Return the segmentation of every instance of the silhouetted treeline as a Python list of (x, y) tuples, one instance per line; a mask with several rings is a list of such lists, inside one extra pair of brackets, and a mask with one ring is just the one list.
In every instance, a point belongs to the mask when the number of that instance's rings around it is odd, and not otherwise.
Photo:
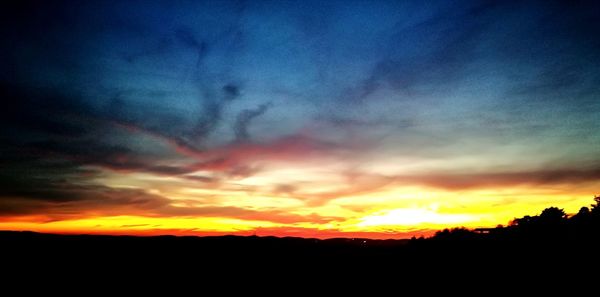
[(527, 215), (520, 218), (516, 218), (505, 227), (469, 229), (462, 227), (439, 231), (429, 240), (434, 241), (464, 241), (483, 240), (533, 242), (546, 242), (550, 241), (559, 242), (566, 244), (572, 244), (583, 241), (595, 241), (600, 236), (600, 196), (596, 196), (591, 207), (581, 207), (578, 213), (570, 216), (565, 213), (564, 210), (556, 207), (550, 207), (545, 209), (538, 215)]

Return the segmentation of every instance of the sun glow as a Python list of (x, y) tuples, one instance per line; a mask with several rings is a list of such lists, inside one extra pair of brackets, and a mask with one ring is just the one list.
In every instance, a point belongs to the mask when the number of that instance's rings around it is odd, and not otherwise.
[(416, 209), (405, 208), (407, 209), (395, 209), (364, 217), (358, 225), (359, 227), (380, 226), (417, 226), (426, 224), (431, 225), (458, 224), (462, 224), (474, 221), (479, 220), (480, 216), (465, 214), (445, 214), (436, 212), (435, 210), (414, 208)]

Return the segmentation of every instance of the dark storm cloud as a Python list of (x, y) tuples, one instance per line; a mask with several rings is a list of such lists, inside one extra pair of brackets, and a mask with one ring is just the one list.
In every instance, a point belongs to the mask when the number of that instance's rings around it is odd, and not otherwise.
[(77, 96), (66, 94), (50, 89), (25, 90), (20, 86), (4, 84), (0, 88), (0, 94), (4, 103), (4, 107), (0, 112), (0, 132), (4, 143), (15, 148), (19, 148), (19, 152), (33, 154), (43, 157), (50, 157), (66, 159), (83, 164), (94, 164), (135, 169), (151, 166), (148, 162), (153, 160), (146, 159), (137, 152), (121, 144), (112, 144), (102, 137), (117, 133), (120, 128), (112, 124), (110, 119), (106, 119), (103, 114), (96, 111)]
[[(93, 166), (120, 172), (141, 172), (164, 176), (175, 176), (202, 184), (209, 184), (219, 181), (219, 176), (188, 176), (187, 174), (203, 169), (222, 174), (239, 176), (243, 174), (249, 175), (254, 172), (244, 166), (242, 161), (238, 160), (219, 167), (201, 165), (212, 161), (193, 161), (202, 153), (183, 139), (164, 130), (153, 130), (136, 126), (144, 123), (125, 125), (120, 113), (114, 107), (111, 114), (95, 110), (75, 96), (67, 95), (51, 89), (25, 90), (21, 86), (3, 84), (1, 90), (4, 108), (0, 110), (0, 135), (3, 145), (1, 162), (3, 169), (7, 174), (0, 176), (0, 181), (6, 194), (11, 193), (25, 197), (72, 200), (85, 199), (87, 195), (97, 195), (85, 187), (72, 187), (66, 192), (54, 186), (58, 179), (67, 186), (77, 182), (73, 177), (74, 173), (82, 171), (79, 166)], [(127, 137), (135, 137), (149, 135), (181, 152), (181, 158), (189, 158), (188, 165), (182, 164), (174, 165), (171, 156), (146, 152), (134, 146)], [(62, 171), (43, 171), (48, 166), (54, 166)], [(75, 175), (84, 181), (94, 175)], [(208, 155), (209, 160), (222, 157), (216, 156)], [(30, 169), (25, 171), (22, 167), (25, 163)], [(113, 138), (118, 136), (125, 139), (117, 141)]]
[(226, 100), (231, 100), (235, 99), (239, 97), (241, 93), (240, 87), (234, 84), (229, 83), (222, 87), (225, 97)]
[[(92, 213), (107, 215), (135, 214), (140, 215), (154, 210), (168, 204), (170, 200), (162, 197), (146, 193), (142, 190), (122, 189), (116, 189), (100, 186), (77, 186), (69, 185), (64, 187), (51, 189), (41, 189), (34, 193), (29, 192), (21, 193), (28, 196), (18, 196), (13, 193), (0, 193), (3, 202), (0, 208), (0, 216), (13, 216), (33, 214), (43, 215), (56, 220), (72, 218), (84, 217)], [(58, 195), (71, 198), (69, 200), (57, 202), (58, 201), (47, 199), (39, 199), (35, 200), (29, 199), (33, 194), (36, 197), (52, 197), (52, 195)]]
[(25, 86), (5, 83), (0, 82), (0, 93), (3, 107), (0, 112), (0, 117), (1, 129), (8, 134), (10, 129), (26, 129), (54, 135), (67, 137), (71, 136), (76, 137), (84, 134), (95, 127), (88, 127), (77, 124), (77, 116), (84, 116), (88, 112), (85, 104), (78, 98), (58, 93), (51, 90), (41, 89), (25, 90)]
[[(44, 188), (34, 192), (23, 192), (19, 193), (9, 192), (0, 192), (0, 198), (2, 202), (0, 206), (0, 217), (5, 216), (40, 215), (44, 216), (49, 220), (61, 220), (81, 218), (91, 214), (108, 216), (121, 215), (133, 215), (151, 217), (224, 217), (248, 220), (264, 221), (289, 224), (304, 222), (326, 223), (343, 220), (338, 217), (326, 217), (315, 214), (307, 215), (298, 215), (280, 211), (267, 210), (263, 211), (236, 207), (212, 207), (208, 206), (184, 207), (170, 205), (171, 200), (157, 195), (150, 194), (142, 190), (132, 189), (117, 189), (101, 186), (79, 186), (67, 185), (63, 187), (57, 187), (52, 189)], [(67, 200), (58, 200), (45, 198), (55, 194), (71, 198)]]
[[(1, 112), (1, 129), (3, 142), (13, 148), (11, 155), (5, 155), (8, 170), (22, 158), (32, 158), (68, 161), (73, 170), (82, 165), (95, 166), (121, 172), (142, 172), (167, 176), (175, 176), (200, 182), (214, 182), (218, 180), (218, 176), (195, 177), (186, 175), (199, 170), (205, 170), (215, 174), (238, 178), (250, 176), (258, 171), (258, 167), (244, 164), (254, 159), (275, 156), (286, 158), (295, 155), (297, 150), (314, 151), (328, 150), (332, 147), (308, 138), (292, 137), (278, 139), (269, 144), (237, 147), (233, 145), (205, 150), (201, 150), (195, 147), (192, 141), (194, 136), (200, 137), (210, 133), (220, 118), (219, 106), (212, 116), (202, 117), (200, 131), (194, 131), (190, 134), (168, 133), (168, 128), (144, 128), (144, 123), (129, 119), (123, 120), (125, 113), (121, 114), (118, 109), (127, 107), (111, 107), (109, 113), (95, 109), (72, 96), (64, 95), (54, 90), (26, 91), (15, 85), (3, 85), (2, 92), (6, 107)], [(171, 157), (147, 153), (132, 146), (129, 140), (131, 137), (148, 136), (168, 145), (188, 160), (187, 164), (179, 165), (168, 164)], [(265, 112), (270, 105), (264, 104), (255, 109), (246, 110), (239, 115), (235, 127), (238, 136), (248, 137), (247, 127), (253, 119)], [(113, 140), (118, 135), (125, 140)], [(38, 163), (30, 165), (35, 167), (42, 166)], [(11, 158), (17, 162), (12, 163)]]
[(265, 113), (271, 106), (271, 103), (264, 104), (260, 104), (257, 108), (253, 109), (246, 109), (242, 111), (238, 114), (234, 125), (234, 129), (236, 141), (249, 141), (250, 137), (248, 130), (249, 126), (253, 120)]
[(201, 116), (199, 116), (197, 121), (192, 131), (192, 137), (199, 139), (202, 139), (208, 136), (220, 123), (222, 116), (224, 106), (222, 102), (218, 100), (212, 100), (204, 100), (203, 107), (203, 112)]
[(13, 168), (12, 172), (0, 173), (0, 217), (5, 216), (41, 215), (52, 221), (86, 217), (91, 214), (96, 215), (134, 215), (152, 217), (194, 217), (199, 216), (222, 217), (283, 223), (313, 222), (324, 223), (342, 220), (337, 217), (325, 217), (314, 214), (306, 215), (299, 215), (273, 210), (256, 210), (236, 207), (202, 206), (196, 206), (184, 207), (171, 205), (172, 200), (158, 195), (152, 194), (140, 189), (119, 189), (95, 184), (85, 183), (84, 172), (69, 167), (59, 170), (60, 166), (49, 167), (46, 172), (40, 172), (38, 165), (37, 173), (29, 171), (24, 167), (19, 170)]
[[(98, 216), (133, 215), (151, 217), (194, 217), (199, 216), (222, 217), (283, 223), (314, 222), (324, 223), (341, 220), (341, 218), (320, 216), (315, 214), (307, 215), (298, 215), (276, 210), (258, 210), (235, 207), (207, 206), (172, 206), (173, 200), (141, 189), (125, 188), (113, 188), (95, 183), (90, 180), (102, 175), (102, 171), (95, 169), (83, 169), (80, 164), (95, 165), (105, 168), (114, 167), (113, 170), (131, 170), (137, 172), (148, 172), (156, 174), (176, 175), (193, 171), (198, 168), (174, 167), (153, 165), (149, 162), (132, 163), (127, 161), (110, 163), (110, 154), (125, 154), (128, 150), (120, 147), (108, 148), (102, 151), (94, 152), (82, 150), (72, 151), (73, 148), (63, 147), (55, 143), (43, 143), (39, 148), (31, 150), (1, 148), (0, 164), (3, 169), (0, 173), (0, 217), (9, 217), (33, 215), (45, 217), (49, 221), (84, 218), (90, 215)], [(49, 151), (60, 155), (79, 156), (90, 160), (62, 160), (49, 157)], [(237, 165), (196, 165), (205, 169), (222, 167), (229, 171), (243, 170)], [(189, 180), (210, 183), (216, 182), (214, 178), (198, 176), (182, 176)], [(230, 172), (227, 174), (249, 174), (240, 172)]]
[(93, 141), (74, 140), (68, 143), (47, 141), (45, 142), (36, 142), (28, 144), (28, 148), (48, 157), (60, 158), (72, 161), (77, 164), (98, 166), (104, 168), (116, 171), (127, 172), (142, 172), (168, 176), (176, 176), (192, 172), (195, 170), (186, 166), (179, 166), (159, 165), (160, 157), (153, 157), (145, 156), (127, 147), (118, 145), (108, 145)]
[[(220, 125), (225, 102), (240, 97), (240, 85), (230, 82), (228, 73), (220, 73), (200, 67), (209, 54), (210, 42), (220, 49), (232, 38), (239, 38), (241, 32), (239, 20), (244, 9), (243, 3), (231, 3), (231, 10), (234, 15), (222, 28), (215, 28), (219, 33), (198, 30), (187, 25), (174, 23), (171, 28), (159, 29), (153, 19), (144, 19), (135, 14), (131, 17), (127, 17), (136, 8), (114, 3), (107, 4), (93, 2), (85, 5), (71, 1), (59, 1), (51, 5), (40, 1), (25, 1), (12, 5), (6, 12), (6, 28), (11, 27), (8, 43), (1, 49), (7, 53), (7, 69), (14, 68), (17, 73), (9, 78), (26, 88), (36, 84), (31, 81), (39, 80), (34, 75), (44, 75), (49, 73), (49, 77), (64, 75), (73, 80), (66, 87), (70, 93), (80, 93), (74, 101), (95, 101), (99, 98), (87, 98), (87, 90), (82, 91), (77, 89), (88, 88), (88, 82), (82, 82), (83, 77), (90, 76), (93, 80), (97, 75), (87, 64), (95, 59), (94, 47), (88, 47), (95, 44), (102, 47), (114, 42), (111, 46), (129, 62), (139, 62), (144, 67), (154, 61), (177, 51), (182, 47), (192, 50), (196, 58), (194, 62), (178, 61), (172, 67), (184, 67), (190, 63), (195, 69), (190, 73), (182, 73), (178, 80), (196, 85), (200, 91), (196, 103), (200, 110), (196, 122), (191, 125), (180, 120), (178, 115), (171, 115), (169, 110), (135, 106), (123, 103), (144, 95), (119, 92), (122, 109), (116, 114), (107, 113), (102, 115), (176, 137), (191, 144), (198, 144)], [(158, 14), (173, 8), (159, 1), (145, 4), (141, 13)], [(48, 88), (62, 88), (66, 86), (54, 84), (51, 79), (41, 82)], [(215, 74), (225, 77), (223, 82), (206, 76)], [(147, 71), (133, 70), (132, 75), (148, 75)], [(172, 94), (173, 89), (159, 89), (165, 95)], [(105, 86), (98, 85), (102, 92), (113, 92)], [(42, 68), (42, 73), (35, 73), (32, 68)], [(57, 123), (49, 123), (43, 126), (50, 128)], [(171, 18), (167, 17), (163, 21), (169, 23)], [(154, 75), (160, 75), (156, 68)], [(148, 111), (156, 114), (150, 117)], [(20, 19), (19, 15), (28, 15)]]
[[(73, 201), (83, 199), (85, 195), (81, 192), (77, 190), (78, 186), (74, 186), (70, 184), (71, 182), (80, 181), (87, 172), (74, 168), (72, 163), (64, 162), (48, 162), (40, 161), (38, 162), (26, 161), (19, 164), (13, 164), (9, 167), (10, 164), (4, 163), (3, 168), (5, 169), (1, 175), (0, 183), (1, 187), (0, 194), (4, 197), (9, 197), (13, 196), (33, 200), (43, 200), (59, 202)], [(29, 166), (35, 165), (34, 168)]]
[(203, 144), (206, 140), (222, 123), (224, 113), (233, 100), (240, 96), (240, 87), (230, 83), (222, 87), (216, 94), (209, 90), (205, 90), (203, 97), (199, 98), (199, 101), (202, 106), (202, 110), (200, 115), (198, 115), (193, 127), (189, 134), (184, 136), (183, 140), (187, 141), (191, 144)]
[(2, 162), (3, 170), (0, 174), (0, 216), (43, 215), (52, 220), (85, 216), (89, 212), (112, 214), (142, 212), (167, 205), (171, 200), (154, 195), (149, 194), (142, 190), (128, 189), (116, 189), (92, 183), (88, 180), (100, 174), (97, 170), (79, 168), (76, 162), (53, 160), (46, 157), (42, 159), (28, 159), (19, 161), (14, 159)]

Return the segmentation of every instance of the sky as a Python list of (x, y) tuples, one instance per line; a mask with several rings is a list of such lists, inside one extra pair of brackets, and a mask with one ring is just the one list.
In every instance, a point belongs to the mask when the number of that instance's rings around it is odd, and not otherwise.
[(62, 233), (210, 235), (232, 234), (269, 236), (401, 238), (424, 235), (449, 226), (490, 227), (555, 206), (573, 214), (600, 192), (600, 5), (594, 1), (103, 1), (38, 1), (26, 0), (0, 4), (0, 70), (0, 229)]

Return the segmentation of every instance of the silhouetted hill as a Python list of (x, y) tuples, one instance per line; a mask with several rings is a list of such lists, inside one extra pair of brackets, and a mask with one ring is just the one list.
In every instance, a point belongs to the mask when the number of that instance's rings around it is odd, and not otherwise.
[(599, 197), (591, 209), (584, 208), (576, 215), (568, 216), (559, 208), (548, 208), (539, 215), (515, 219), (508, 227), (470, 230), (465, 228), (445, 229), (430, 238), (414, 238), (410, 240), (332, 239), (325, 240), (289, 237), (226, 236), (214, 237), (192, 237), (161, 236), (149, 237), (89, 235), (60, 235), (25, 232), (0, 231), (0, 245), (4, 259), (2, 264), (6, 271), (17, 271), (26, 272), (59, 267), (71, 272), (110, 270), (118, 274), (126, 274), (130, 271), (153, 274), (190, 269), (196, 273), (205, 272), (227, 275), (234, 273), (252, 274), (264, 270), (280, 276), (293, 271), (309, 271), (313, 274), (384, 272), (390, 269), (396, 273), (419, 275), (452, 275), (466, 272), (479, 277), (505, 271), (514, 276), (569, 274), (578, 273), (597, 266), (597, 254), (600, 249)]

